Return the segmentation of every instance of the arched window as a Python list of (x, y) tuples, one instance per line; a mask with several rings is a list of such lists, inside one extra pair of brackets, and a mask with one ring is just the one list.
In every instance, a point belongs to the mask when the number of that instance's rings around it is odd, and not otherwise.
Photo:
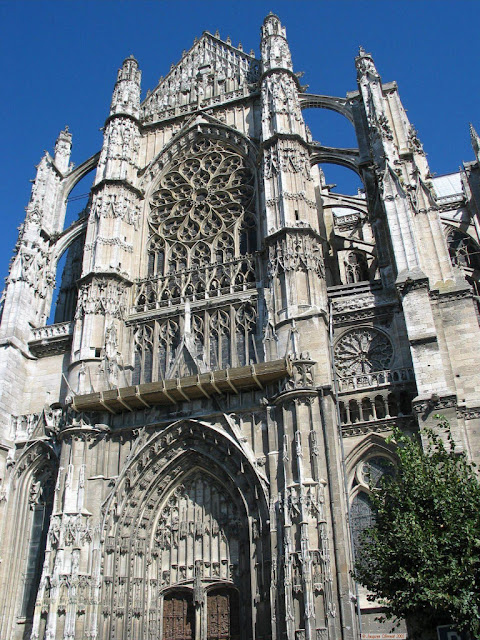
[(346, 284), (352, 284), (369, 280), (369, 272), (367, 259), (364, 253), (359, 251), (352, 251), (347, 254), (344, 264), (345, 272)]
[(20, 613), (21, 617), (32, 618), (36, 596), (40, 581), (45, 551), (46, 540), (53, 503), (53, 495), (54, 483), (53, 470), (49, 470), (39, 477), (35, 478), (30, 489), (29, 502), (32, 516), (28, 547), (27, 559), (24, 576), (24, 584), (22, 604)]
[(55, 306), (54, 323), (58, 323), (70, 321), (74, 319), (77, 304), (78, 292), (77, 282), (81, 275), (82, 271), (82, 265), (85, 240), (85, 234), (82, 234), (72, 242), (59, 261), (57, 269), (57, 284), (58, 289), (53, 293), (53, 303)]
[(362, 538), (364, 531), (373, 525), (375, 521), (375, 518), (369, 496), (365, 491), (359, 491), (352, 500), (350, 513), (354, 551), (356, 556), (360, 553)]
[(392, 475), (394, 471), (392, 459), (383, 455), (379, 455), (373, 452), (370, 455), (358, 462), (354, 470), (354, 477), (353, 484), (355, 488), (355, 493), (351, 501), (350, 514), (354, 552), (356, 556), (361, 552), (362, 540), (364, 532), (375, 523), (375, 516), (370, 497), (371, 488), (378, 487), (382, 477), (386, 475)]
[(210, 359), (210, 367), (212, 370), (225, 368), (231, 365), (230, 324), (230, 319), (229, 315), (226, 311), (220, 310), (210, 315), (210, 337), (209, 335), (210, 347), (209, 351)]
[(466, 267), (473, 270), (480, 269), (480, 247), (469, 235), (457, 230), (452, 230), (448, 235), (447, 239), (450, 257), (454, 265), (461, 267)]
[[(243, 156), (233, 149), (213, 139), (201, 138), (177, 157), (160, 180), (157, 190), (151, 195), (149, 220), (150, 228), (150, 246), (154, 248), (160, 239), (164, 242), (169, 274), (191, 268), (208, 268), (213, 260), (219, 263), (227, 262), (253, 252), (256, 248), (256, 229), (254, 187), (254, 176)], [(149, 274), (152, 270), (151, 264), (160, 262), (158, 258), (149, 257)], [(214, 251), (212, 257), (210, 249), (213, 245)]]

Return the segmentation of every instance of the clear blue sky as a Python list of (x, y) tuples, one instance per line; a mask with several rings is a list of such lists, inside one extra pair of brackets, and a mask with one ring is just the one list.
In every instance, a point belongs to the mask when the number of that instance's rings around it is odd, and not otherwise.
[[(234, 45), (241, 41), (245, 50), (254, 49), (258, 56), (260, 24), (270, 10), (278, 14), (286, 28), (296, 71), (305, 71), (302, 82), (310, 85), (310, 92), (342, 96), (357, 87), (354, 60), (359, 44), (372, 53), (384, 82), (397, 80), (402, 99), (426, 149), (432, 171), (439, 174), (457, 170), (462, 161), (473, 160), (468, 131), (469, 120), (480, 130), (479, 40), (480, 4), (477, 0), (269, 0), (220, 0), (63, 0), (0, 0), (0, 48), (3, 73), (1, 109), (3, 151), (1, 155), (1, 211), (3, 226), (0, 241), (0, 278), (4, 277), (28, 199), (34, 171), (44, 149), (52, 150), (58, 131), (68, 124), (73, 135), (73, 161), (78, 164), (101, 148), (101, 128), (108, 113), (116, 72), (126, 55), (135, 54), (143, 73), (142, 86), (143, 96), (194, 41), (205, 30), (231, 36)], [(314, 137), (327, 145), (350, 146), (354, 144), (352, 129), (338, 115), (317, 111), (305, 112)], [(342, 183), (342, 168), (327, 173), (327, 180)]]

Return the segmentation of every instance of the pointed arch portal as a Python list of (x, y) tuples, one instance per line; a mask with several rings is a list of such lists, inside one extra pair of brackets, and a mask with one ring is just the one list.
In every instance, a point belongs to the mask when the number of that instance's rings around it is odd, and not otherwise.
[(129, 639), (208, 640), (245, 640), (252, 637), (252, 596), (256, 584), (263, 581), (254, 559), (265, 559), (269, 550), (262, 550), (261, 521), (266, 519), (266, 510), (260, 498), (261, 489), (247, 460), (219, 433), (191, 420), (172, 427), (160, 436), (156, 435), (133, 460), (119, 487), (125, 493), (121, 503), (117, 502), (110, 521), (110, 535), (106, 536), (104, 560), (104, 584), (102, 593), (104, 636)]

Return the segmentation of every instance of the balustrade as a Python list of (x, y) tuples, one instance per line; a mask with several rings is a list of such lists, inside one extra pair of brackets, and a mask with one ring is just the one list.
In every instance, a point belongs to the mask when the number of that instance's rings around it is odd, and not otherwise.
[(385, 370), (359, 374), (353, 376), (343, 377), (338, 379), (339, 392), (344, 393), (354, 391), (358, 389), (377, 388), (386, 385), (391, 385), (404, 384), (410, 382), (415, 382), (414, 373), (412, 368), (400, 368), (402, 369)]
[(73, 322), (69, 321), (67, 322), (57, 323), (41, 327), (35, 328), (32, 331), (32, 340), (42, 340), (52, 338), (56, 338), (65, 336), (69, 336), (73, 334)]
[(134, 290), (134, 312), (139, 312), (151, 310), (180, 303), (186, 299), (195, 300), (200, 300), (226, 294), (231, 294), (256, 287), (255, 268), (255, 260), (253, 256), (245, 256), (240, 259), (234, 260), (220, 264), (215, 264), (161, 276), (147, 278), (137, 281)]

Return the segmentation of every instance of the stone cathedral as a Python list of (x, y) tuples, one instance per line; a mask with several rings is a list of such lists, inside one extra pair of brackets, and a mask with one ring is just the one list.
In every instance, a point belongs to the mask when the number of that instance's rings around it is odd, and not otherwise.
[[(294, 70), (285, 29), (273, 13), (261, 25), (260, 58), (206, 31), (142, 102), (138, 61), (127, 57), (117, 75), (100, 151), (75, 167), (70, 163), (72, 136), (67, 128), (58, 135), (53, 156), (46, 152), (39, 164), (4, 291), (0, 333), (0, 640), (358, 640), (361, 634), (388, 631), (375, 620), (380, 609), (352, 579), (351, 570), (364, 528), (372, 522), (370, 487), (396, 453), (386, 439), (394, 424), (410, 431), (434, 422), (439, 411), (449, 419), (458, 444), (475, 460), (480, 459), (480, 137), (470, 128), (475, 159), (450, 175), (432, 176), (421, 143), (402, 106), (396, 82), (383, 83), (370, 54), (361, 49), (355, 62), (359, 86), (341, 98), (309, 93)], [(334, 110), (352, 124), (358, 148), (333, 148), (314, 141), (303, 114), (313, 108)], [(355, 195), (340, 195), (326, 182), (320, 164), (339, 164), (357, 173), (365, 187)], [(76, 184), (90, 172), (94, 182), (85, 208), (72, 225), (65, 225), (67, 198)]]

